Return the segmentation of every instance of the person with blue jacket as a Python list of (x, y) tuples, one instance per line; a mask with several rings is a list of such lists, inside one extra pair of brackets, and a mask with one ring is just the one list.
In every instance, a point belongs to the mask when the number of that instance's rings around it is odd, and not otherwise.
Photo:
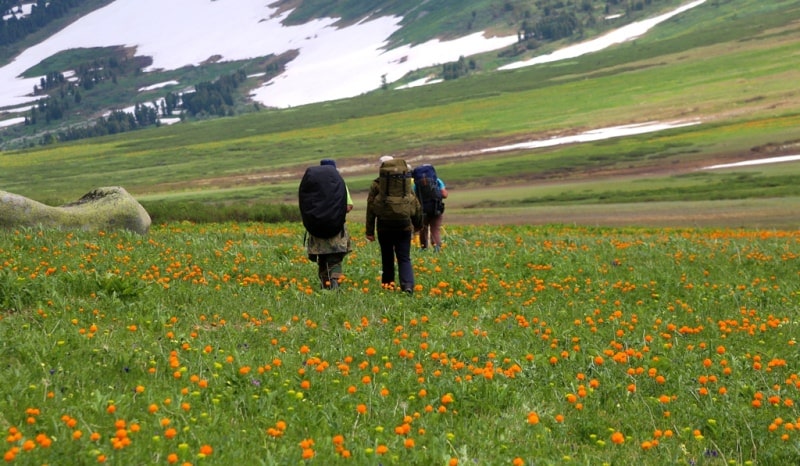
[(429, 172), (435, 179), (436, 190), (425, 189), (420, 184), (415, 182), (413, 188), (418, 197), (420, 197), (423, 207), (423, 217), (422, 226), (419, 232), (419, 239), (420, 247), (424, 250), (432, 246), (434, 251), (439, 252), (442, 244), (441, 235), (441, 229), (443, 221), (444, 207), (443, 199), (447, 198), (448, 194), (445, 183), (435, 174), (435, 170), (428, 164), (421, 166), (430, 168)]

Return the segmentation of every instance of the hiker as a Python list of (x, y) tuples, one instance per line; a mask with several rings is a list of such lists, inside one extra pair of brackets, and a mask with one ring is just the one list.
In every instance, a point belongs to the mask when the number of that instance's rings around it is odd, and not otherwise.
[(441, 248), (441, 229), (445, 207), (444, 200), (448, 195), (445, 184), (438, 176), (434, 167), (430, 164), (425, 164), (413, 169), (412, 174), (414, 182), (414, 190), (421, 204), (423, 213), (423, 221), (419, 236), (420, 245), (423, 250), (427, 249), (430, 244), (437, 253)]
[(307, 255), (310, 260), (318, 264), (318, 274), (322, 289), (338, 289), (343, 277), (342, 264), (344, 258), (351, 250), (350, 238), (345, 224), (346, 216), (353, 208), (353, 203), (347, 186), (336, 167), (335, 161), (331, 159), (322, 159), (319, 166), (308, 167), (299, 186), (299, 200), (301, 215), (306, 232)]
[(383, 287), (396, 288), (395, 275), (395, 259), (399, 274), (399, 288), (410, 296), (414, 292), (414, 275), (410, 257), (412, 235), (421, 228), (422, 222), (421, 207), (411, 185), (411, 174), (407, 163), (403, 160), (384, 156), (381, 160), (379, 175), (371, 184), (367, 201), (366, 224), (366, 239), (374, 242), (376, 229), (381, 252), (382, 270), (381, 280)]

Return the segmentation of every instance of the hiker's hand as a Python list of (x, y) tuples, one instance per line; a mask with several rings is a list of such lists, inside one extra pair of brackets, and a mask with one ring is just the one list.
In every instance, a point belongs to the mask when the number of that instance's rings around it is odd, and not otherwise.
[(365, 235), (365, 237), (367, 240), (367, 241), (371, 242), (375, 241), (375, 236), (373, 235)]

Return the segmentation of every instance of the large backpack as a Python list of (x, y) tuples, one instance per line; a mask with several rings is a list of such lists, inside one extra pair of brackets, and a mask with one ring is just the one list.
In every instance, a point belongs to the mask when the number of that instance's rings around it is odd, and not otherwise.
[(303, 224), (307, 231), (312, 235), (319, 238), (330, 238), (335, 236), (343, 230), (346, 219), (347, 207), (347, 189), (344, 181), (335, 166), (328, 165), (310, 166), (306, 171), (300, 183), (298, 195), (300, 212)]
[(410, 219), (417, 214), (417, 201), (411, 185), (411, 174), (405, 161), (401, 159), (395, 159), (384, 162), (380, 167), (378, 183), (379, 189), (377, 194), (372, 201), (372, 210), (379, 219), (392, 221)]
[(412, 173), (415, 185), (416, 194), (421, 204), (423, 212), (426, 216), (434, 217), (441, 215), (444, 211), (444, 205), (443, 198), (435, 168), (429, 164), (425, 164), (414, 168)]

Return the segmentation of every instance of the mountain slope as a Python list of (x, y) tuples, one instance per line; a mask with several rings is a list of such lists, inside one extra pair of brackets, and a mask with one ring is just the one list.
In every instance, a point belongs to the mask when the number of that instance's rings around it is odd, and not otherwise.
[[(797, 132), (800, 104), (795, 84), (800, 78), (795, 59), (800, 53), (800, 8), (795, 1), (713, 0), (658, 26), (634, 41), (568, 60), (494, 73), (478, 73), (432, 86), (373, 92), (359, 97), (275, 111), (267, 111), (0, 154), (0, 187), (39, 200), (71, 200), (98, 186), (121, 185), (144, 202), (168, 202), (164, 210), (181, 213), (181, 200), (235, 206), (280, 203), (296, 207), (296, 184), (304, 169), (323, 157), (336, 159), (356, 199), (361, 199), (374, 175), (377, 156), (390, 152), (416, 164), (434, 162), (453, 190), (448, 205), (449, 221), (481, 221), (484, 215), (516, 222), (569, 221), (563, 214), (582, 209), (591, 213), (591, 224), (623, 221), (619, 217), (635, 210), (648, 214), (629, 221), (655, 222), (656, 202), (673, 212), (662, 221), (686, 226), (686, 221), (722, 219), (715, 212), (721, 200), (730, 200), (724, 210), (728, 225), (749, 221), (770, 210), (772, 219), (793, 222), (800, 193), (800, 166), (790, 161), (737, 169), (699, 170), (706, 167), (799, 154)], [(615, 127), (645, 126), (647, 122), (696, 123), (650, 134), (536, 148), (527, 142), (565, 140)], [(706, 211), (690, 215), (700, 202)], [(759, 203), (737, 202), (755, 197)]]
[[(421, 2), (395, 1), (279, 1), (269, 5), (257, 0), (242, 0), (235, 2), (184, 0), (116, 0), (84, 16), (22, 52), (13, 61), (0, 69), (0, 108), (5, 108), (3, 139), (8, 142), (47, 133), (58, 134), (59, 128), (84, 124), (116, 108), (133, 112), (133, 105), (162, 101), (169, 92), (178, 95), (241, 69), (248, 75), (223, 108), (208, 110), (200, 116), (229, 115), (253, 110), (253, 103), (270, 107), (288, 107), (358, 95), (402, 79), (411, 72), (453, 61), (458, 67), (449, 77), (491, 69), (495, 63), (458, 62), (459, 57), (512, 48), (503, 53), (510, 58), (545, 44), (538, 37), (521, 41), (517, 32), (536, 29), (541, 37), (542, 25), (558, 24), (562, 18), (574, 18), (574, 26), (569, 35), (575, 38), (599, 33), (605, 29), (681, 4), (673, 0), (653, 1), (629, 12), (609, 1), (584, 1), (580, 8), (553, 1), (470, 1), (433, 0)], [(136, 59), (138, 63), (128, 71), (114, 70), (101, 78), (77, 76), (75, 70), (91, 68), (93, 53), (106, 65)], [(57, 92), (69, 98), (64, 102), (51, 101), (33, 125), (20, 128), (22, 121), (31, 122), (30, 106)], [(42, 85), (42, 76), (53, 73), (64, 76), (56, 85)], [(80, 78), (82, 89), (64, 92), (62, 82), (75, 82)], [(442, 69), (420, 73), (423, 78), (437, 78)], [(87, 90), (86, 79), (98, 81)], [(165, 121), (175, 116), (161, 111)]]

